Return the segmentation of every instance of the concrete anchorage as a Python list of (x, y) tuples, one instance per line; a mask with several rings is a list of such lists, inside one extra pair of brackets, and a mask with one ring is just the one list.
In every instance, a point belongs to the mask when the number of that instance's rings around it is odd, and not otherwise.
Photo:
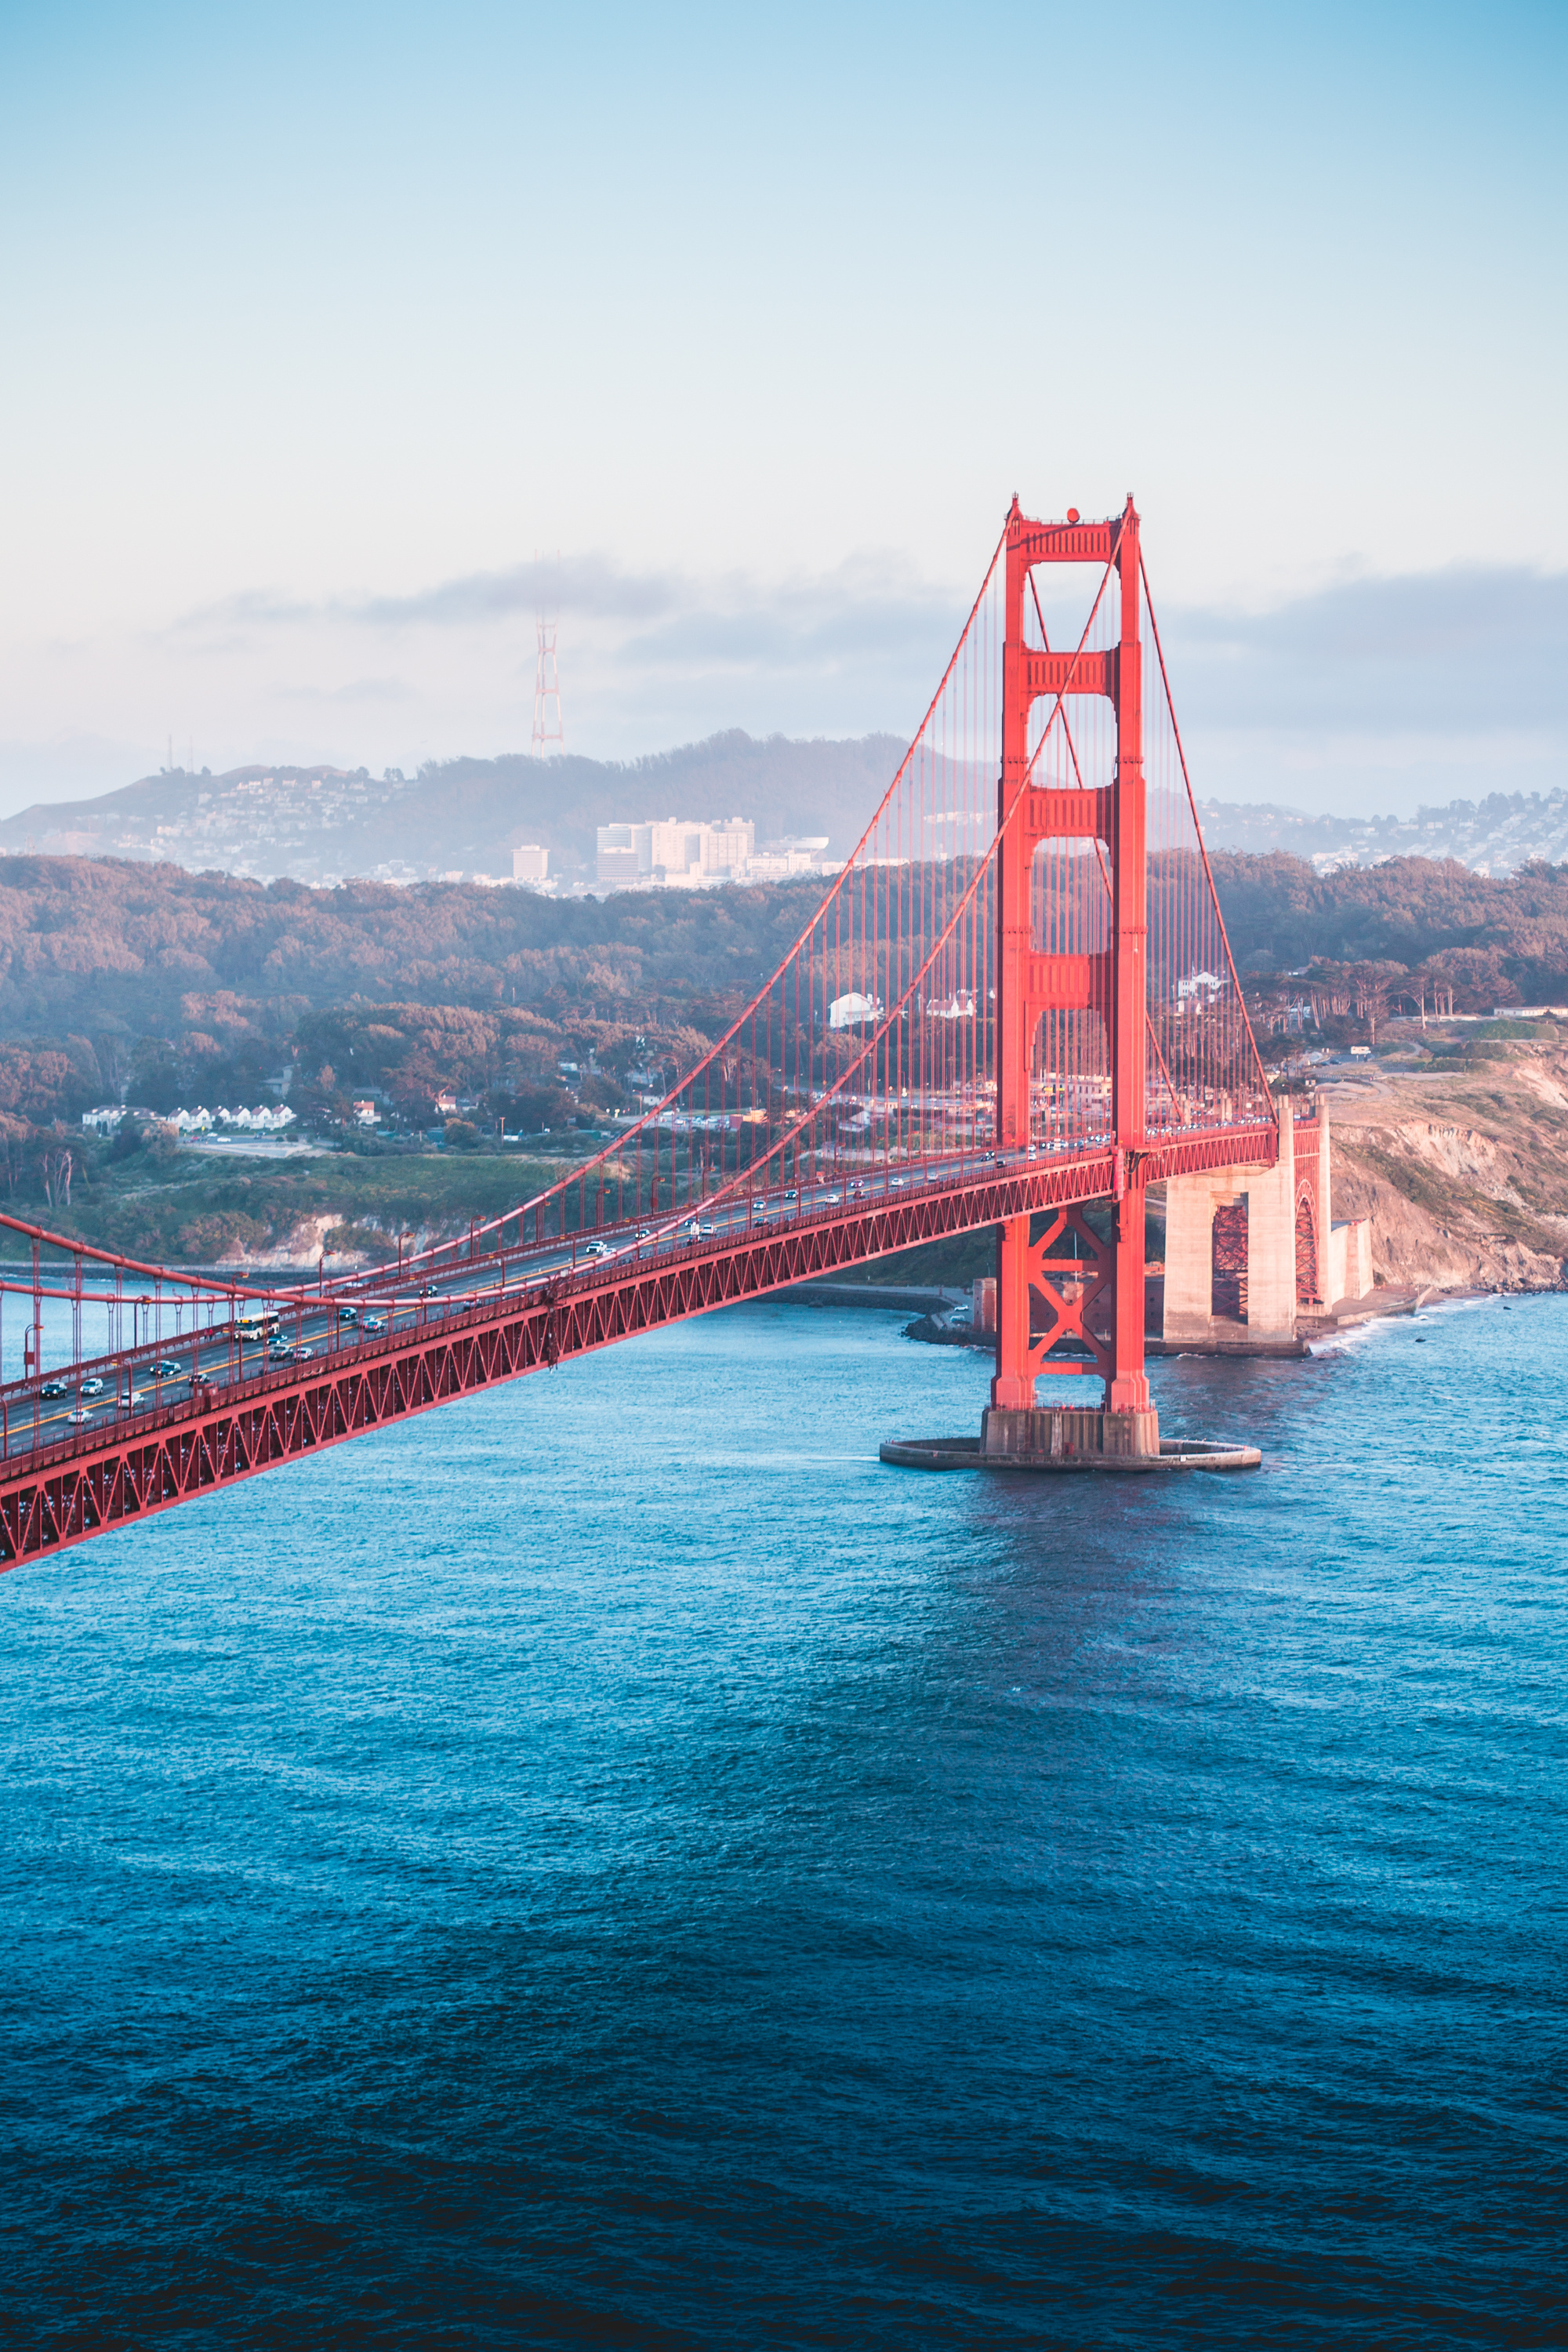
[[(1326, 1108), (1310, 1121), (1280, 1118), (1279, 1159), (1273, 1168), (1227, 1168), (1167, 1183), (1163, 1297), (1157, 1346), (1161, 1352), (1300, 1353), (1304, 1332), (1365, 1298), (1373, 1287), (1370, 1220), (1334, 1222), (1331, 1212), (1330, 1129)], [(1245, 1230), (1245, 1271), (1221, 1264), (1238, 1230)]]

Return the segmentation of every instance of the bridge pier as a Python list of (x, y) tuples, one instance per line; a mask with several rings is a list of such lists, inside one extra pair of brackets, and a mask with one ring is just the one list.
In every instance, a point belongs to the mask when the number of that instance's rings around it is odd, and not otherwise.
[(1218, 1346), (1270, 1349), (1297, 1340), (1299, 1317), (1324, 1314), (1335, 1305), (1362, 1297), (1372, 1286), (1370, 1229), (1365, 1220), (1336, 1223), (1331, 1217), (1330, 1129), (1326, 1108), (1307, 1122), (1280, 1118), (1279, 1159), (1273, 1168), (1228, 1167), (1167, 1182), (1162, 1339), (1168, 1345), (1203, 1350)]
[(1110, 1461), (1160, 1455), (1157, 1412), (1151, 1406), (1125, 1411), (1104, 1408), (1050, 1407), (1013, 1410), (993, 1406), (982, 1413), (981, 1451), (988, 1457), (1019, 1457), (1061, 1461), (1085, 1455)]

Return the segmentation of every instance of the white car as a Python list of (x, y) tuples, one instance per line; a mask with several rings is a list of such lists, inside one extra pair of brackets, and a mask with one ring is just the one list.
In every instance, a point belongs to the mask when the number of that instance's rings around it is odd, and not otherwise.
[(603, 1241), (594, 1241), (585, 1244), (582, 1254), (584, 1259), (596, 1259), (605, 1257), (610, 1255), (610, 1245)]
[(101, 1378), (92, 1377), (81, 1381), (81, 1394), (85, 1396), (95, 1397), (104, 1393), (105, 1382)]

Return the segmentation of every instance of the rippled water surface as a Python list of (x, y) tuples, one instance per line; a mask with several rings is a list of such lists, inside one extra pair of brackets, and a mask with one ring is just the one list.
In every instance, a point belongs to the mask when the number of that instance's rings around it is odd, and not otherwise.
[(1167, 1433), (1254, 1436), (1267, 1465), (1251, 1478), (1150, 1482), (924, 1476), (879, 1465), (878, 1439), (973, 1427), (988, 1370), (975, 1355), (905, 1342), (895, 1317), (761, 1306), (710, 1318), (441, 1412), (0, 1580), (5, 1955), (0, 1972), (0, 2332), (45, 2345), (1549, 2346), (1568, 2335), (1565, 2093), (1568, 1300), (1429, 1313), (1309, 1364), (1154, 1368)]

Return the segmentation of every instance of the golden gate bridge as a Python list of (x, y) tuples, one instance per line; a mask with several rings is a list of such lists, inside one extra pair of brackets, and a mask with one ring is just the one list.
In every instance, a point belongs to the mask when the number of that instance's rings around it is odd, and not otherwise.
[[(960, 638), (917, 734), (860, 841), (781, 966), (694, 1069), (595, 1159), (507, 1213), (385, 1268), (269, 1289), (134, 1261), (9, 1216), (0, 1221), (31, 1246), (31, 1279), (2, 1286), (27, 1310), (23, 1376), (0, 1387), (0, 1550), (5, 1566), (55, 1550), (363, 1433), (642, 1332), (931, 1241), (993, 1225), (997, 1231), (997, 1355), (985, 1445), (1020, 1461), (1044, 1444), (1038, 1382), (1055, 1373), (1099, 1375), (1104, 1388), (1087, 1453), (1153, 1465), (1162, 1448), (1144, 1367), (1145, 1196), (1151, 1184), (1279, 1159), (1279, 1114), (1247, 1019), (1202, 838), (1131, 497), (1119, 516), (1035, 522), (1014, 502)], [(1069, 567), (1082, 584), (1080, 626), (1053, 646), (1036, 574)], [(70, 1305), (69, 1354), (45, 1367), (44, 1302), (57, 1324)], [(101, 1314), (105, 1347), (89, 1353), (89, 1328)]]

